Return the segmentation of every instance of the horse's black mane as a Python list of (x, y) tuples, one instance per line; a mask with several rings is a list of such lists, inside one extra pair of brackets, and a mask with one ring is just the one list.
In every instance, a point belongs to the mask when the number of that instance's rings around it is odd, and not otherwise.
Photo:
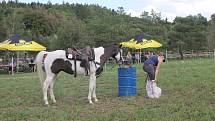
[(119, 46), (118, 44), (112, 44), (110, 45), (105, 45), (102, 47), (106, 48), (110, 47)]

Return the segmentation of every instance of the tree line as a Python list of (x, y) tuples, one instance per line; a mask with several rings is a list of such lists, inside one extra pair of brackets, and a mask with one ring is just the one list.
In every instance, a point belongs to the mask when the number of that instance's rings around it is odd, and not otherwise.
[(110, 44), (117, 43), (128, 40), (137, 35), (143, 35), (147, 39), (155, 39), (162, 43), (164, 49), (177, 50), (182, 53), (185, 50), (213, 50), (215, 47), (215, 14), (212, 14), (210, 21), (200, 14), (196, 15), (192, 15), (185, 17), (176, 17), (173, 22), (168, 22), (167, 18), (166, 20), (161, 19), (161, 13), (156, 13), (155, 11), (147, 12), (142, 12), (141, 17), (131, 17), (130, 15), (126, 15), (123, 7), (119, 7), (117, 10), (111, 9), (94, 4), (89, 5), (85, 4), (71, 4), (67, 3), (57, 4), (53, 4), (50, 2), (43, 4), (38, 2), (26, 3), (19, 3), (18, 0), (5, 2), (4, 0), (0, 4), (0, 42), (1, 42), (13, 35), (18, 34), (29, 37), (45, 46), (50, 50), (61, 49), (65, 49), (69, 47), (76, 47), (81, 48), (87, 45), (94, 47)]

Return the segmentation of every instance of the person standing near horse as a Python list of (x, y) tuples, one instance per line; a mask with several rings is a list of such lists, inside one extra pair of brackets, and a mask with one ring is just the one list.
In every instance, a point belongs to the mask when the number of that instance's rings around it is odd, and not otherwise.
[(164, 54), (161, 51), (158, 55), (154, 55), (150, 57), (145, 61), (144, 60), (143, 70), (147, 73), (148, 77), (147, 84), (146, 83), (146, 88), (147, 94), (149, 98), (159, 98), (161, 94), (161, 90), (158, 86), (157, 88), (156, 82), (158, 74), (160, 70), (160, 65), (164, 62), (165, 62)]

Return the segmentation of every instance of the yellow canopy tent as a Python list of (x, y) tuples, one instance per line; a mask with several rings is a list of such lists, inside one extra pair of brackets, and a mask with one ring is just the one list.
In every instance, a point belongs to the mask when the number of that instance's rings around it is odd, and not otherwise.
[(146, 40), (144, 39), (143, 41), (137, 44), (136, 44), (134, 48), (137, 49), (150, 48), (158, 48), (162, 46), (162, 44), (154, 40)]
[(122, 44), (122, 47), (135, 48), (136, 42), (134, 39), (132, 39), (129, 41), (119, 43)]
[(34, 41), (28, 41), (30, 42), (21, 39), (18, 43), (11, 43), (11, 41), (9, 40), (7, 40), (0, 44), (0, 50), (4, 50), (17, 51), (39, 51), (46, 50), (46, 47), (43, 46), (39, 44)]
[(0, 50), (5, 50), (7, 49), (3, 48), (4, 45), (9, 43), (9, 41), (7, 40), (1, 43), (0, 44)]
[[(39, 51), (46, 50), (46, 47), (43, 46), (34, 41), (27, 39), (25, 40), (20, 37), (20, 35), (14, 35), (16, 36), (12, 36), (9, 40), (3, 41), (5, 42), (0, 43), (0, 50), (18, 51)], [(19, 54), (17, 51), (17, 68), (18, 66), (18, 62)], [(13, 56), (12, 58), (12, 65), (13, 63)], [(13, 74), (13, 69), (12, 72)], [(13, 65), (12, 66), (13, 68)]]
[(142, 37), (144, 36), (139, 35), (134, 38), (130, 40), (125, 42), (121, 42), (120, 45), (121, 43), (123, 47), (133, 48), (136, 49), (151, 48), (157, 48), (162, 46), (162, 44), (154, 40), (147, 40)]
[(141, 49), (148, 48), (157, 48), (162, 46), (162, 44), (154, 40), (148, 40), (144, 39), (142, 35), (137, 35), (137, 36), (130, 40), (125, 42), (121, 42), (120, 44), (122, 44), (122, 47), (132, 48), (134, 49), (138, 49), (140, 52), (141, 54)]

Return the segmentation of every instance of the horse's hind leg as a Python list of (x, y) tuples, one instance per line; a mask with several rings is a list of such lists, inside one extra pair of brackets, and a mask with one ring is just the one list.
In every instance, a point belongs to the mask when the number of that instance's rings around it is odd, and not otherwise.
[(47, 74), (47, 76), (43, 84), (43, 92), (45, 105), (46, 105), (50, 104), (48, 102), (47, 94), (48, 88), (52, 82), (54, 78), (55, 75), (53, 74)]
[(50, 91), (49, 89), (51, 99), (53, 103), (56, 103), (56, 101), (53, 90), (54, 83), (56, 79), (56, 74), (53, 78), (53, 80), (51, 82), (50, 87)]

